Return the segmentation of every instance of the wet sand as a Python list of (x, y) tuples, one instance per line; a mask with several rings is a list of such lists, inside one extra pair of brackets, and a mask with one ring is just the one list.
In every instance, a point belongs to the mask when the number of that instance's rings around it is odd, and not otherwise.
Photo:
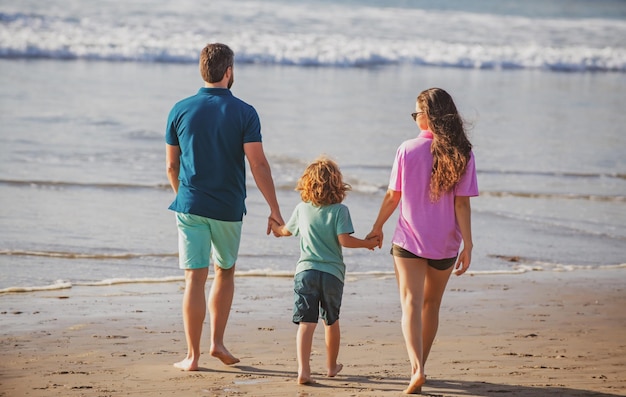
[[(180, 311), (182, 282), (151, 284), (125, 284), (97, 287), (82, 287), (46, 292), (1, 295), (0, 396), (300, 396), (399, 396), (408, 384), (410, 369), (400, 328), (400, 309), (394, 277), (373, 276), (347, 277), (341, 317), (342, 341), (339, 360), (345, 367), (336, 378), (325, 378), (323, 332), (321, 323), (315, 333), (312, 360), (314, 386), (296, 385), (295, 326), (290, 322), (292, 306), (292, 282), (290, 278), (239, 277), (226, 340), (227, 346), (242, 362), (230, 368), (205, 353), (196, 372), (182, 372), (171, 365), (186, 354)], [(626, 269), (554, 273), (534, 272), (517, 275), (468, 275), (451, 278), (441, 312), (440, 329), (425, 370), (428, 378), (422, 394), (433, 396), (626, 396)], [(208, 324), (204, 330), (203, 351), (208, 352)]]

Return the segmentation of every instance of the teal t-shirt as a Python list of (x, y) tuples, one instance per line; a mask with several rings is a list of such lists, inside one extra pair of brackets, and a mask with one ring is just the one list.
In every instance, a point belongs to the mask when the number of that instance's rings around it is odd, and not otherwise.
[(352, 234), (354, 231), (348, 207), (340, 203), (324, 206), (315, 206), (310, 203), (301, 202), (296, 207), (285, 227), (295, 236), (300, 236), (300, 249), (301, 253), (296, 268), (296, 274), (306, 270), (316, 270), (332, 274), (344, 283), (345, 277), (345, 266), (342, 253), (342, 248), (338, 240), (338, 235), (347, 233)]

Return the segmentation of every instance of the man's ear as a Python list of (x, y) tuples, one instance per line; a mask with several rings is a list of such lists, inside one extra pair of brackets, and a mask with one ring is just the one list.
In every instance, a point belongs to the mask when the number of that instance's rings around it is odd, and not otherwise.
[(226, 71), (224, 75), (223, 80), (226, 79), (228, 81), (232, 75), (233, 71), (233, 67), (231, 66), (229, 66)]

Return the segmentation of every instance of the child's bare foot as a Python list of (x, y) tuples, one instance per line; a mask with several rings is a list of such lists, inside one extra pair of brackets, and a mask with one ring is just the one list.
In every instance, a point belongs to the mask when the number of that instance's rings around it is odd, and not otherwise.
[(421, 394), (421, 389), (423, 384), (425, 383), (426, 379), (424, 375), (416, 373), (412, 377), (408, 387), (404, 391), (405, 394)]
[(327, 376), (330, 377), (334, 377), (342, 370), (343, 366), (343, 364), (336, 364), (334, 368), (328, 370)]
[(173, 364), (173, 366), (184, 371), (194, 371), (198, 370), (198, 366), (196, 361), (195, 363), (194, 360), (187, 358), (179, 362)]
[(210, 353), (213, 357), (217, 358), (221, 361), (226, 365), (232, 365), (240, 362), (240, 360), (232, 355), (225, 347), (220, 347), (222, 348), (213, 347), (215, 348), (212, 348)]
[(312, 380), (311, 375), (310, 369), (307, 365), (303, 367), (299, 367), (298, 370), (298, 375), (297, 380), (298, 384), (303, 385), (308, 385), (316, 383)]
[(301, 375), (298, 375), (298, 379), (297, 380), (298, 384), (303, 385), (311, 385), (316, 383), (310, 376), (310, 375), (305, 376)]

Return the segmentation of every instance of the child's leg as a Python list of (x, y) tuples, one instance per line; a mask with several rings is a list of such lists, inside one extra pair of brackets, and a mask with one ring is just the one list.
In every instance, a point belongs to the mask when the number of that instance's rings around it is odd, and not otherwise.
[(297, 336), (297, 349), (298, 371), (298, 384), (306, 384), (311, 383), (310, 356), (311, 355), (313, 336), (317, 323), (300, 322), (298, 327)]
[(340, 332), (339, 319), (332, 324), (331, 326), (325, 325), (325, 337), (326, 345), (327, 361), (327, 365), (328, 371), (327, 376), (332, 377), (336, 376), (340, 372), (344, 365), (336, 363), (338, 356), (340, 344)]

